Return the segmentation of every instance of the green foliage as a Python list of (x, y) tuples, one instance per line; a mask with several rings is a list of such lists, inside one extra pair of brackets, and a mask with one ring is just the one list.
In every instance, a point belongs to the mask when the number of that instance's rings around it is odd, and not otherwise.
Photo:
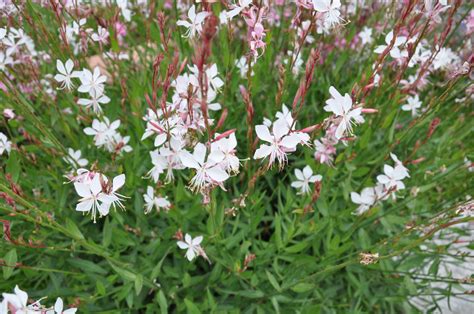
[[(143, 49), (138, 62), (124, 61), (113, 66), (115, 81), (106, 87), (111, 103), (106, 106), (108, 118), (122, 120), (120, 131), (129, 136), (133, 152), (111, 158), (111, 154), (95, 148), (91, 139), (83, 134), (83, 128), (90, 125), (91, 117), (76, 106), (72, 95), (58, 91), (56, 101), (45, 95), (26, 96), (16, 92), (0, 92), (0, 108), (12, 108), (24, 118), (20, 127), (38, 141), (26, 139), (16, 120), (4, 121), (1, 128), (17, 146), (10, 154), (1, 156), (0, 190), (15, 202), (15, 208), (2, 200), (0, 204), (0, 219), (11, 221), (11, 241), (5, 235), (0, 246), (0, 253), (4, 280), (0, 281), (0, 291), (10, 292), (16, 284), (29, 292), (31, 299), (62, 296), (71, 303), (78, 297), (80, 312), (121, 312), (164, 313), (176, 312), (199, 313), (285, 313), (297, 311), (304, 313), (380, 313), (414, 311), (406, 302), (409, 297), (426, 293), (450, 295), (450, 291), (431, 292), (428, 282), (445, 280), (437, 277), (440, 260), (447, 250), (428, 241), (433, 235), (408, 226), (442, 228), (450, 220), (471, 221), (457, 216), (456, 209), (474, 189), (474, 179), (464, 166), (464, 157), (474, 159), (472, 132), (472, 104), (455, 102), (471, 83), (466, 75), (451, 81), (435, 73), (430, 78), (429, 87), (420, 96), (427, 110), (415, 119), (399, 109), (405, 97), (395, 80), (396, 71), (387, 66), (382, 84), (365, 99), (365, 107), (378, 109), (378, 113), (366, 116), (366, 123), (355, 127), (357, 139), (340, 146), (333, 167), (316, 163), (313, 149), (302, 149), (289, 156), (288, 166), (281, 172), (274, 168), (259, 177), (253, 189), (248, 184), (261, 165), (255, 160), (242, 160), (241, 173), (226, 182), (227, 191), (213, 190), (210, 204), (203, 204), (201, 196), (192, 194), (186, 186), (189, 178), (186, 173), (178, 173), (174, 182), (160, 188), (174, 206), (169, 212), (143, 214), (143, 196), (148, 182), (144, 178), (151, 164), (148, 155), (153, 143), (139, 140), (144, 131), (143, 115), (147, 107), (144, 94), (151, 95), (152, 61), (162, 51), (158, 27), (139, 14), (133, 16), (134, 26), (127, 37), (130, 55), (136, 46)], [(282, 106), (276, 103), (278, 70), (273, 64), (280, 52), (291, 49), (290, 34), (277, 28), (268, 33), (266, 50), (254, 67), (255, 74), (249, 82), (241, 77), (233, 61), (247, 52), (245, 44), (222, 29), (214, 40), (211, 60), (216, 63), (225, 82), (219, 101), (228, 111), (226, 129), (235, 129), (239, 143), (237, 155), (242, 159), (252, 156), (251, 146), (246, 137), (245, 108), (238, 86), (242, 84), (250, 90), (255, 110), (254, 124), (259, 124), (264, 117), (273, 116)], [(117, 210), (94, 223), (74, 210), (78, 199), (72, 184), (64, 184), (67, 167), (62, 158), (69, 146), (79, 150), (107, 174), (127, 174), (126, 184), (121, 193), (127, 196), (125, 211)], [(322, 63), (316, 66), (314, 79), (298, 119), (299, 126), (319, 124), (328, 114), (322, 110), (331, 85), (347, 93), (369, 72), (376, 57), (368, 48), (358, 52), (335, 48), (327, 52)], [(374, 185), (391, 151), (404, 160), (424, 159), (408, 166), (411, 175), (396, 201), (388, 200), (361, 216), (352, 215), (356, 207), (350, 200), (350, 192)], [(36, 26), (23, 23), (26, 32), (32, 36), (39, 50), (48, 51), (52, 60), (70, 58), (70, 52), (58, 39), (58, 23), (52, 11), (28, 2), (24, 17)], [(310, 197), (298, 195), (291, 186), (294, 170), (308, 164), (324, 178), (317, 202), (312, 203)], [(175, 234), (179, 229), (194, 236), (204, 235), (203, 246), (212, 264), (201, 258), (189, 263), (176, 244)], [(181, 61), (193, 57), (193, 47), (175, 29), (176, 11), (169, 14), (172, 39)], [(300, 81), (287, 70), (282, 103), (291, 104)], [(303, 59), (307, 59), (309, 48), (320, 48), (332, 42), (330, 38), (318, 34), (316, 43), (302, 51)], [(379, 262), (371, 265), (361, 265), (359, 253), (379, 253)], [(429, 276), (419, 280), (411, 274), (429, 265)], [(433, 136), (427, 138), (430, 123), (437, 118), (442, 119)], [(55, 63), (42, 65), (41, 76), (55, 73)], [(244, 194), (245, 205), (237, 208), (235, 216), (226, 214)], [(357, 26), (350, 22), (342, 31), (345, 36), (353, 35)], [(76, 60), (87, 68), (86, 56), (80, 53)], [(172, 54), (164, 54), (163, 65), (171, 62)], [(98, 47), (90, 46), (89, 56), (100, 52)], [(370, 20), (381, 20), (384, 12), (380, 12)], [(104, 18), (111, 18), (114, 12), (103, 11)], [(65, 108), (72, 108), (73, 115), (62, 114)], [(20, 186), (22, 193), (12, 191), (13, 184)], [(118, 50), (118, 43), (113, 39), (111, 49)], [(324, 135), (316, 130), (311, 139)], [(281, 21), (286, 29), (290, 21)], [(310, 203), (310, 212), (302, 210)], [(245, 262), (254, 253), (255, 260)]]

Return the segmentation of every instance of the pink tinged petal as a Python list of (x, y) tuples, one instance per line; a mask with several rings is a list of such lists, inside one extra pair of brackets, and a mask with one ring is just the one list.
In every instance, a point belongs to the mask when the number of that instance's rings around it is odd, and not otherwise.
[(216, 167), (211, 168), (206, 171), (206, 174), (213, 180), (217, 182), (222, 182), (228, 179), (229, 177), (229, 175), (223, 170), (218, 166), (214, 166)]
[(99, 176), (102, 176), (104, 183), (106, 183), (108, 182), (107, 178), (104, 175), (98, 174), (96, 175), (95, 175), (91, 183), (90, 188), (92, 194), (97, 195), (102, 191), (102, 187)]
[(259, 159), (264, 158), (271, 154), (272, 150), (272, 147), (268, 145), (261, 145), (255, 152), (253, 158), (255, 159)]
[(358, 193), (354, 192), (350, 192), (352, 193), (350, 194), (352, 202), (356, 204), (362, 204), (363, 202), (361, 197)]
[(17, 284), (14, 289), (15, 294), (17, 295), (20, 300), (21, 303), (23, 307), (27, 305), (28, 298), (28, 294), (24, 291), (19, 288)]
[(386, 184), (391, 180), (385, 175), (378, 175), (377, 178), (378, 182), (380, 182), (382, 184)]
[(255, 128), (256, 133), (259, 139), (260, 139), (267, 142), (272, 142), (273, 140), (273, 136), (271, 135), (269, 130), (267, 126), (263, 125), (257, 125)]
[(352, 100), (350, 96), (346, 93), (344, 96), (342, 103), (343, 110), (345, 113), (349, 112), (349, 111), (352, 107)]
[(273, 130), (273, 134), (276, 139), (280, 139), (284, 136), (288, 134), (289, 130), (289, 128), (285, 119), (278, 119), (273, 125), (272, 132)]
[(62, 73), (60, 74), (65, 74), (67, 73), (63, 63), (58, 59), (56, 63), (58, 72)]
[(186, 258), (190, 261), (192, 261), (195, 257), (195, 253), (193, 249), (189, 248), (186, 253)]
[(157, 147), (161, 145), (166, 142), (167, 136), (167, 134), (163, 133), (162, 134), (158, 134), (155, 139), (154, 143), (155, 147)]
[(68, 74), (71, 73), (72, 69), (73, 69), (74, 65), (73, 61), (70, 59), (68, 59), (65, 64), (65, 67)]
[(198, 236), (192, 240), (192, 245), (195, 246), (196, 246), (200, 245), (201, 241), (202, 243), (203, 237), (204, 236)]
[(205, 164), (204, 163), (205, 158), (207, 149), (205, 145), (201, 143), (199, 143), (195, 146), (193, 155), (195, 160), (201, 165)]
[(185, 234), (185, 242), (189, 245), (193, 244), (192, 243), (192, 238), (189, 234)]
[(310, 166), (308, 166), (308, 165), (304, 167), (303, 172), (304, 178), (310, 178), (312, 176), (313, 172)]
[(342, 97), (342, 96), (337, 90), (335, 87), (331, 86), (329, 89), (329, 92), (331, 96), (335, 99), (343, 98)]
[(311, 176), (308, 181), (312, 183), (317, 182), (318, 180), (318, 182), (322, 181), (322, 176), (320, 175), (313, 175), (315, 176)]
[(116, 176), (113, 180), (113, 190), (114, 192), (121, 188), (125, 183), (125, 174), (120, 174), (122, 175)]
[(110, 209), (111, 203), (107, 203), (105, 202), (101, 204), (100, 205), (98, 208), (99, 212), (101, 216), (105, 216), (108, 215)]
[(186, 249), (190, 246), (188, 244), (182, 241), (178, 241), (177, 244), (180, 249)]
[(74, 185), (76, 191), (79, 196), (83, 197), (87, 197), (91, 196), (90, 186), (86, 184), (82, 183), (75, 182)]
[(66, 76), (61, 74), (56, 74), (54, 77), (54, 79), (58, 82), (62, 82), (66, 80)]
[(300, 181), (295, 181), (291, 183), (291, 187), (297, 188), (301, 188), (304, 184), (304, 182)]
[(394, 168), (389, 165), (384, 165), (384, 171), (385, 175), (390, 176), (388, 177), (393, 177), (394, 169)]
[(76, 205), (76, 211), (85, 212), (87, 212), (91, 210), (93, 206), (94, 202), (94, 200), (93, 199), (89, 199), (81, 202)]
[(296, 178), (302, 181), (304, 180), (304, 176), (302, 171), (299, 169), (295, 169), (295, 174)]
[(13, 307), (18, 309), (24, 307), (22, 306), (20, 298), (15, 294), (5, 293), (1, 294), (3, 295), (4, 300), (6, 300), (7, 304), (9, 304), (13, 305)]
[(291, 134), (291, 135), (286, 136), (281, 140), (280, 145), (284, 147), (289, 149), (293, 149), (299, 144), (300, 140), (299, 136), (295, 134)]
[(383, 52), (384, 52), (387, 47), (388, 46), (383, 45), (379, 45), (381, 46), (376, 47), (374, 51), (375, 53), (379, 54)]
[(335, 137), (338, 139), (342, 138), (347, 128), (347, 124), (345, 120), (342, 120), (339, 124), (337, 128), (335, 133)]
[(54, 311), (57, 313), (63, 313), (63, 309), (64, 305), (63, 304), (63, 300), (59, 297), (58, 297), (55, 303), (54, 307)]
[(197, 161), (195, 160), (193, 155), (186, 151), (182, 151), (184, 152), (181, 152), (179, 157), (180, 157), (181, 162), (185, 167), (189, 168), (198, 169), (201, 167)]

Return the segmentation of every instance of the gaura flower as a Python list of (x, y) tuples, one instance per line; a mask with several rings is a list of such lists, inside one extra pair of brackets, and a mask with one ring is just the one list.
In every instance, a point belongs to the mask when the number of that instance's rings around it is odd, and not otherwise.
[(76, 71), (73, 71), (74, 65), (73, 60), (69, 59), (64, 63), (62, 63), (62, 61), (58, 59), (56, 62), (57, 71), (60, 73), (54, 76), (54, 78), (58, 83), (62, 83), (60, 89), (62, 89), (66, 88), (70, 90), (75, 86), (72, 82), (72, 78), (76, 78), (80, 76), (80, 72)]
[(185, 241), (178, 241), (177, 244), (179, 248), (187, 250), (185, 255), (188, 260), (191, 261), (197, 256), (201, 255), (201, 253), (202, 249), (200, 245), (203, 239), (203, 236), (197, 236), (197, 237), (193, 239), (189, 234), (185, 234)]
[(332, 85), (329, 90), (332, 98), (327, 100), (326, 103), (327, 104), (324, 108), (325, 111), (332, 112), (341, 119), (338, 125), (334, 136), (338, 139), (342, 138), (346, 132), (352, 135), (352, 124), (359, 123), (363, 123), (364, 119), (362, 116), (362, 108), (352, 108), (352, 101), (351, 97), (346, 93), (343, 97)]
[(98, 95), (102, 95), (104, 91), (104, 85), (107, 79), (106, 75), (101, 75), (100, 70), (97, 65), (92, 72), (87, 69), (83, 69), (79, 77), (82, 85), (78, 88), (78, 92), (84, 93), (88, 93), (92, 96)]
[(285, 119), (279, 119), (272, 125), (272, 133), (270, 133), (269, 127), (265, 125), (257, 125), (255, 128), (258, 138), (270, 144), (261, 144), (259, 148), (255, 152), (253, 158), (256, 159), (268, 158), (268, 165), (270, 168), (277, 159), (280, 167), (282, 169), (287, 161), (287, 153), (295, 151), (297, 146), (301, 141), (300, 135), (293, 133), (289, 133), (289, 128)]
[(229, 174), (223, 170), (219, 165), (223, 158), (223, 155), (211, 152), (206, 161), (206, 145), (199, 143), (195, 146), (193, 154), (186, 151), (183, 151), (180, 156), (182, 164), (186, 167), (197, 170), (195, 175), (191, 180), (190, 185), (191, 191), (202, 191), (207, 185), (220, 184), (229, 178)]
[(323, 176), (319, 175), (313, 175), (313, 171), (309, 165), (308, 165), (304, 167), (302, 171), (299, 169), (295, 169), (295, 175), (297, 179), (297, 180), (291, 183), (291, 186), (295, 188), (300, 190), (298, 194), (308, 194), (312, 191), (309, 185), (310, 183), (314, 183), (317, 181), (321, 181)]
[(182, 26), (187, 28), (187, 29), (183, 37), (189, 37), (193, 38), (196, 34), (197, 33), (201, 33), (202, 29), (202, 25), (204, 21), (210, 14), (209, 12), (199, 12), (197, 15), (195, 5), (192, 5), (188, 11), (188, 20), (179, 20), (177, 23), (178, 26)]
[(166, 211), (168, 211), (171, 205), (171, 204), (167, 199), (166, 197), (158, 197), (154, 195), (154, 190), (151, 186), (147, 186), (147, 193), (143, 195), (145, 203), (145, 214), (146, 214), (150, 213), (154, 206), (158, 212), (162, 209)]

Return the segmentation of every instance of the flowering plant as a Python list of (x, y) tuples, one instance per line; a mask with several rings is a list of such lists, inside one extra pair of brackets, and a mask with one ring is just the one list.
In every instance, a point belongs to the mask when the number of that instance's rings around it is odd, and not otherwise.
[(393, 1), (285, 0), (161, 1), (1, 0), (0, 9), (0, 104), (4, 118), (0, 123), (0, 222), (3, 226), (0, 255), (2, 269), (0, 313), (66, 313), (108, 311), (160, 312), (407, 312), (417, 309), (444, 309), (445, 296), (462, 298), (472, 292), (471, 274), (448, 271), (448, 265), (469, 263), (473, 225), (473, 173), (472, 106), (474, 98), (472, 41), (474, 13), (469, 1)]

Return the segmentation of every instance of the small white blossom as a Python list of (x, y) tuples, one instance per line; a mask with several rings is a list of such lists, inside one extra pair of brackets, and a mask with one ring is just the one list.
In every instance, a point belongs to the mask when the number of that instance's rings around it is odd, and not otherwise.
[(210, 12), (199, 12), (197, 15), (195, 5), (192, 5), (189, 10), (187, 15), (188, 19), (189, 20), (179, 20), (177, 23), (178, 26), (182, 26), (186, 28), (188, 28), (183, 36), (184, 37), (189, 37), (193, 38), (196, 34), (197, 33), (201, 33), (202, 29), (202, 25), (205, 19), (209, 16)]
[(297, 179), (297, 180), (291, 183), (291, 186), (297, 189), (299, 189), (299, 193), (297, 194), (308, 194), (312, 191), (309, 185), (310, 183), (314, 183), (317, 181), (321, 181), (323, 176), (319, 175), (313, 175), (313, 172), (310, 166), (309, 167), (308, 165), (304, 167), (302, 171), (299, 169), (295, 169), (295, 175)]
[(332, 85), (329, 90), (332, 98), (327, 100), (326, 103), (327, 104), (324, 108), (325, 111), (332, 112), (338, 117), (342, 120), (339, 123), (335, 133), (335, 138), (340, 139), (347, 132), (352, 136), (352, 124), (359, 123), (359, 124), (364, 122), (364, 118), (362, 116), (362, 108), (352, 108), (352, 98), (346, 93), (343, 97)]
[(9, 154), (11, 150), (11, 142), (9, 141), (7, 137), (4, 133), (0, 132), (0, 155), (4, 155), (2, 154), (6, 151)]
[(62, 89), (66, 88), (70, 91), (74, 86), (72, 82), (72, 78), (76, 78), (79, 77), (80, 73), (81, 72), (73, 71), (74, 65), (73, 60), (69, 59), (63, 64), (61, 60), (58, 59), (56, 62), (57, 64), (57, 69), (59, 73), (55, 75), (54, 79), (59, 83), (61, 83), (61, 85), (60, 89)]
[(407, 99), (407, 103), (402, 106), (401, 109), (404, 111), (411, 111), (412, 116), (414, 117), (418, 115), (418, 109), (421, 108), (422, 104), (423, 103), (419, 100), (419, 96), (417, 95), (413, 95), (415, 96), (409, 96)]
[(87, 159), (81, 158), (81, 151), (79, 150), (75, 151), (71, 148), (68, 148), (68, 156), (64, 157), (64, 160), (71, 166), (75, 169), (77, 166), (82, 167), (86, 166), (88, 163)]
[(201, 251), (203, 251), (200, 245), (203, 239), (203, 237), (202, 236), (198, 236), (193, 239), (189, 234), (185, 234), (185, 241), (178, 241), (177, 244), (180, 249), (184, 249), (187, 250), (186, 253), (186, 258), (190, 261), (191, 261), (197, 256), (201, 255)]
[(171, 205), (171, 204), (167, 199), (166, 197), (159, 197), (154, 195), (154, 190), (151, 186), (147, 186), (147, 193), (143, 195), (145, 203), (145, 214), (146, 214), (150, 213), (154, 206), (158, 212), (162, 209), (166, 211), (168, 211)]
[(101, 75), (99, 67), (97, 65), (92, 72), (87, 69), (83, 69), (79, 77), (82, 85), (78, 88), (78, 92), (84, 93), (88, 93), (92, 96), (97, 95), (102, 95), (104, 91), (104, 85), (107, 79), (105, 75)]

